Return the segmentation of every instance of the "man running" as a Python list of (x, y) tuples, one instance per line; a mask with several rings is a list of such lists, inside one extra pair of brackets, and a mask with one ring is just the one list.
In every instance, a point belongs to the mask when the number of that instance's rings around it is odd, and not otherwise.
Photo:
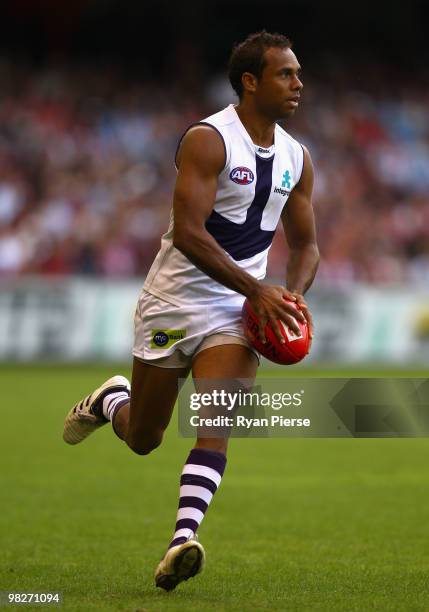
[[(295, 319), (307, 320), (312, 337), (311, 315), (302, 297), (313, 281), (319, 261), (312, 204), (313, 168), (309, 152), (275, 122), (291, 117), (298, 107), (303, 86), (299, 76), (300, 66), (287, 37), (263, 31), (252, 35), (233, 49), (229, 65), (229, 79), (240, 101), (188, 128), (180, 142), (176, 156), (177, 174), (172, 215), (168, 232), (162, 237), (161, 248), (147, 276), (136, 310), (134, 356), (131, 386), (125, 377), (114, 376), (73, 408), (66, 417), (63, 440), (71, 444), (79, 443), (96, 429), (110, 421), (114, 432), (137, 454), (146, 455), (159, 446), (170, 420), (178, 393), (178, 380), (192, 374), (198, 391), (199, 379), (255, 379), (260, 357), (245, 338), (241, 323), (241, 307), (246, 296), (260, 319), (260, 333), (263, 338), (265, 324), (269, 321), (282, 340), (277, 320), (281, 318), (294, 332), (300, 332)], [(181, 473), (179, 506), (174, 534), (155, 575), (156, 586), (169, 590), (202, 570), (205, 554), (202, 545), (197, 541), (196, 532), (221, 481), (226, 465), (227, 439), (198, 437)], [(285, 287), (263, 284), (268, 254), (276, 228), (281, 218), (289, 249)], [(295, 301), (300, 307), (299, 311), (283, 298)]]

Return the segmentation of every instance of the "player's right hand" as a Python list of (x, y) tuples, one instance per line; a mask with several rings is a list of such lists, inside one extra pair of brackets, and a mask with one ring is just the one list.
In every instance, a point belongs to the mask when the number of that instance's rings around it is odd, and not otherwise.
[(269, 322), (280, 343), (285, 343), (278, 320), (283, 321), (295, 334), (300, 335), (300, 329), (296, 321), (297, 320), (303, 323), (307, 320), (301, 311), (296, 308), (293, 304), (287, 301), (296, 302), (297, 300), (296, 296), (281, 286), (266, 285), (259, 283), (257, 288), (253, 294), (248, 297), (250, 303), (259, 320), (259, 335), (262, 342), (266, 343), (265, 330), (265, 326)]

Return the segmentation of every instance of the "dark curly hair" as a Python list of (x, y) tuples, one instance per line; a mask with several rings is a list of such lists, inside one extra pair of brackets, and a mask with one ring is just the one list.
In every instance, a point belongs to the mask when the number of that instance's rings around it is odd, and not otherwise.
[(262, 75), (263, 70), (266, 64), (264, 54), (267, 49), (272, 47), (283, 48), (292, 48), (292, 43), (286, 36), (276, 33), (269, 33), (264, 30), (249, 35), (244, 41), (234, 46), (229, 61), (228, 74), (231, 85), (240, 99), (243, 93), (242, 76), (243, 72), (249, 72), (254, 75), (259, 79)]

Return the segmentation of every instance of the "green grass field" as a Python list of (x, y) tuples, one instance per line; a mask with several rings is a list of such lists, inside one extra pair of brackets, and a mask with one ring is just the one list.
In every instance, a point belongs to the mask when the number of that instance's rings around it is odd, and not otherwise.
[[(192, 440), (178, 438), (174, 420), (162, 446), (147, 458), (134, 455), (106, 427), (78, 447), (68, 447), (61, 440), (64, 415), (71, 405), (114, 371), (110, 366), (0, 367), (1, 399), (1, 551), (0, 590), (27, 592), (63, 592), (62, 610), (195, 611), (214, 611), (399, 610), (429, 610), (429, 439), (233, 439), (226, 475), (198, 533), (208, 555), (204, 573), (168, 594), (153, 587), (153, 572), (173, 531), (177, 504), (178, 478)], [(346, 371), (294, 370), (294, 375), (351, 375)], [(357, 374), (408, 374), (371, 370)], [(428, 376), (425, 371), (412, 371), (409, 377)], [(19, 607), (25, 610), (44, 607)]]

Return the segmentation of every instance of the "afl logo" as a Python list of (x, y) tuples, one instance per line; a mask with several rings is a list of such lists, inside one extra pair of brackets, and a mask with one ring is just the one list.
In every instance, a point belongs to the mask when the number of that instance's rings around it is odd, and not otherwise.
[(245, 167), (235, 167), (231, 172), (229, 176), (231, 180), (237, 184), (242, 185), (246, 185), (251, 184), (254, 180), (254, 174), (249, 168)]
[(167, 344), (169, 340), (169, 339), (168, 335), (164, 332), (160, 331), (161, 332), (157, 332), (153, 337), (153, 340), (154, 344), (161, 347)]

